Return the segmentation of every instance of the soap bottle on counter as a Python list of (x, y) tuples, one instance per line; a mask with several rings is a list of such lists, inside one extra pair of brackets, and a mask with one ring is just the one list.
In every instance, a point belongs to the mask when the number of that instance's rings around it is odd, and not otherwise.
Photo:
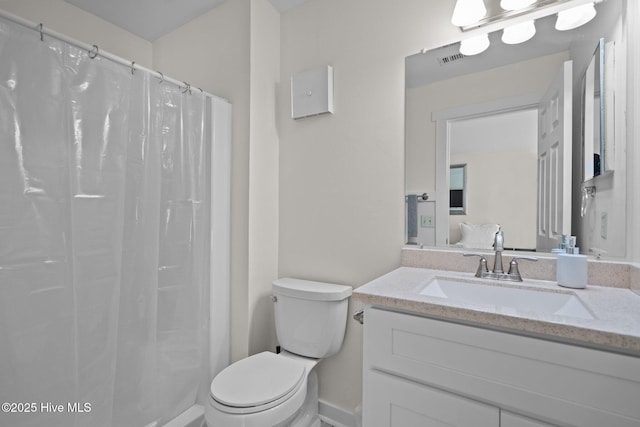
[(559, 237), (559, 242), (558, 247), (554, 248), (550, 251), (554, 254), (563, 253), (567, 253), (567, 247), (569, 242), (567, 234), (563, 233), (561, 237)]
[(588, 279), (588, 259), (586, 255), (579, 254), (579, 248), (575, 246), (575, 237), (571, 236), (566, 252), (557, 254), (557, 282), (560, 286), (579, 289), (586, 287)]

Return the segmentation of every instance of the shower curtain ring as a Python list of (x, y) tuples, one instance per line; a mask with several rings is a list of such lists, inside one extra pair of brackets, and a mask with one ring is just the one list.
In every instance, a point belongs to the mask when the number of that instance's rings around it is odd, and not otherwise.
[(40, 41), (44, 41), (44, 40), (43, 23), (40, 23), (38, 27), (39, 27), (40, 39)]
[(184, 91), (181, 92), (183, 93), (187, 93), (188, 91), (190, 95), (191, 93), (191, 87), (189, 83), (183, 81), (183, 82), (185, 85)]
[(159, 76), (161, 77), (159, 83), (160, 84), (164, 82), (165, 78), (164, 79), (164, 74), (162, 72), (158, 71), (156, 72), (161, 75)]
[(88, 56), (92, 59), (94, 59), (98, 56), (99, 50), (99, 49), (98, 45), (93, 44), (93, 49), (88, 52)]
[(131, 74), (134, 75), (135, 69), (135, 61), (132, 61), (131, 64)]

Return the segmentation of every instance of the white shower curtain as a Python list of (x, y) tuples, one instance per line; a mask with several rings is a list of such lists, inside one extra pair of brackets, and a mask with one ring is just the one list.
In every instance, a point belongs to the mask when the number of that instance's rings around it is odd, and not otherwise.
[(209, 299), (210, 171), (211, 99), (197, 90), (187, 92), (99, 56), (91, 60), (89, 52), (46, 36), (42, 42), (37, 32), (0, 18), (0, 401), (13, 404), (0, 412), (0, 426), (159, 426), (195, 403), (200, 384), (207, 379)]

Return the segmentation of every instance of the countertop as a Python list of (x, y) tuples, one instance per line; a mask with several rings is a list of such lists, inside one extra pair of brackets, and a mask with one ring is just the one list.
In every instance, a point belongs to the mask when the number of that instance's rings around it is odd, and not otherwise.
[(550, 281), (526, 279), (522, 282), (484, 281), (496, 286), (521, 287), (534, 290), (569, 293), (578, 297), (597, 319), (586, 319), (520, 310), (508, 307), (452, 301), (448, 299), (426, 296), (418, 293), (435, 277), (472, 281), (477, 281), (473, 274), (411, 267), (401, 267), (356, 289), (352, 294), (355, 300), (372, 306), (486, 327), (574, 344), (627, 354), (640, 357), (640, 296), (628, 289), (596, 286), (589, 286), (585, 289), (570, 289), (561, 287)]

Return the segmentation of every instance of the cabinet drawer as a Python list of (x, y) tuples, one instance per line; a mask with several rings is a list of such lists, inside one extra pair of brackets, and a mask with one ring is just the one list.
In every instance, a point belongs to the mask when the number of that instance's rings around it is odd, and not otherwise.
[(640, 427), (640, 358), (632, 357), (452, 323), (373, 308), (368, 308), (366, 314), (364, 368), (377, 370), (408, 378), (545, 421), (581, 427), (613, 425), (620, 427)]
[(470, 427), (499, 427), (500, 412), (498, 408), (487, 405), (400, 378), (373, 371), (367, 373), (364, 386), (365, 394), (365, 401), (363, 425), (369, 427)]

